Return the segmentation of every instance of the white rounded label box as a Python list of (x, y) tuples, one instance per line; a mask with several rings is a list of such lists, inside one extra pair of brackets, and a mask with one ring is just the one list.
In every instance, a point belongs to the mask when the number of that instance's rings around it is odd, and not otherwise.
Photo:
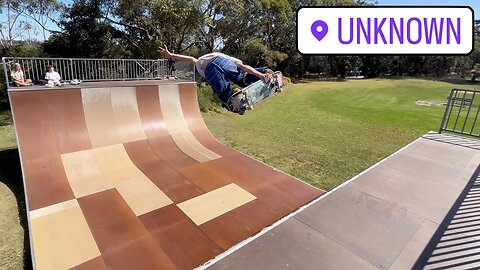
[(366, 54), (390, 54), (463, 55), (469, 54), (473, 49), (473, 10), (469, 7), (432, 6), (412, 7), (380, 7), (302, 7), (297, 12), (297, 50), (303, 54), (347, 54), (351, 55)]

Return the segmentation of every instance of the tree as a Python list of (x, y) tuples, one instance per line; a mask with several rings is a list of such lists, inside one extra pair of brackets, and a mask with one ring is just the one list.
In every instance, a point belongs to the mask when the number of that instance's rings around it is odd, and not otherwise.
[(3, 50), (7, 49), (12, 46), (14, 41), (20, 39), (26, 39), (30, 37), (28, 35), (32, 27), (31, 25), (22, 19), (23, 9), (20, 1), (15, 1), (7, 0), (0, 2), (1, 6), (0, 13), (4, 12), (5, 14), (0, 22), (0, 44)]
[(202, 17), (198, 7), (201, 2), (200, 0), (189, 1), (185, 0), (143, 0), (139, 1), (121, 0), (116, 3), (111, 3), (111, 8), (112, 12), (111, 16), (103, 16), (109, 22), (120, 27), (124, 33), (123, 38), (127, 47), (135, 57), (147, 57), (152, 58), (158, 56), (156, 48), (161, 45), (167, 45), (172, 50), (177, 53), (182, 53), (193, 47), (197, 42), (195, 34), (199, 26), (201, 27)]
[(23, 11), (23, 15), (26, 20), (35, 22), (38, 27), (39, 27), (43, 37), (43, 41), (47, 39), (47, 33), (56, 33), (57, 31), (47, 28), (48, 22), (56, 22), (57, 18), (56, 17), (64, 11), (64, 6), (60, 4), (57, 0), (22, 0), (21, 8)]
[[(230, 34), (232, 28), (229, 25), (226, 21), (231, 14), (239, 15), (244, 9), (244, 1), (232, 1), (204, 0), (199, 6), (199, 10), (202, 15), (202, 20), (201, 25), (198, 29), (197, 37), (199, 42), (197, 44), (203, 52), (210, 52), (218, 50), (224, 47), (224, 36)], [(237, 24), (234, 28), (238, 32), (239, 25)]]
[[(278, 0), (274, 1), (268, 0), (262, 1), (248, 1), (248, 5), (244, 5), (240, 12), (235, 11), (240, 15), (232, 18), (226, 16), (223, 20), (223, 33), (222, 37), (225, 42), (222, 51), (244, 58), (249, 64), (274, 68), (287, 58), (288, 56), (283, 45), (286, 42), (284, 32), (292, 26), (290, 22), (294, 20), (294, 14), (290, 3), (286, 0)], [(235, 31), (227, 31), (234, 27)], [(291, 41), (295, 42), (295, 36)]]
[(474, 49), (468, 58), (469, 68), (470, 69), (467, 69), (471, 75), (471, 80), (476, 82), (476, 78), (479, 76), (480, 72), (480, 20), (476, 20), (475, 22), (474, 35), (475, 39), (474, 44)]
[(125, 52), (120, 44), (122, 35), (121, 31), (111, 26), (104, 18), (104, 10), (102, 10), (104, 2), (101, 0), (78, 0), (62, 14), (59, 24), (63, 29), (62, 32), (54, 34), (44, 43), (43, 48), (48, 55), (55, 57), (75, 57), (98, 58), (121, 58)]
[[(38, 57), (42, 55), (41, 46), (41, 42), (34, 42), (14, 41), (10, 47), (6, 48), (2, 48), (1, 55), (5, 56), (26, 57)], [(4, 109), (9, 107), (8, 98), (7, 88), (7, 84), (5, 80), (3, 65), (0, 65), (0, 74), (3, 76), (0, 76), (0, 109)]]
[(29, 41), (33, 39), (33, 35), (40, 29), (42, 32), (44, 39), (46, 39), (46, 33), (52, 30), (46, 28), (47, 22), (51, 21), (61, 11), (59, 3), (55, 0), (8, 0), (4, 1), (0, 1), (0, 14), (4, 12), (4, 16), (0, 16), (0, 44), (1, 48), (6, 49), (11, 46), (15, 40)]
[[(344, 77), (346, 72), (350, 69), (358, 68), (360, 65), (358, 57), (334, 56), (330, 55), (321, 57), (306, 55), (301, 55), (297, 52), (296, 43), (295, 26), (296, 28), (295, 16), (292, 16), (285, 24), (285, 28), (278, 32), (279, 40), (277, 43), (279, 47), (279, 51), (288, 55), (289, 56), (278, 66), (296, 77), (301, 77), (306, 72), (318, 73), (320, 69), (323, 72), (328, 71), (330, 75)], [(290, 0), (289, 2), (292, 10), (296, 10), (302, 6), (346, 6), (369, 5), (375, 3), (371, 1), (341, 0), (304, 0), (300, 1)], [(319, 64), (324, 65), (322, 69)]]

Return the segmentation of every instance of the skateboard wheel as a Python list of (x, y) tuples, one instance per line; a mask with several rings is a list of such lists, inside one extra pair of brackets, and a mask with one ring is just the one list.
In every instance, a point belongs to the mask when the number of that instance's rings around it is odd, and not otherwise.
[(252, 106), (247, 106), (247, 110), (251, 110), (255, 107)]

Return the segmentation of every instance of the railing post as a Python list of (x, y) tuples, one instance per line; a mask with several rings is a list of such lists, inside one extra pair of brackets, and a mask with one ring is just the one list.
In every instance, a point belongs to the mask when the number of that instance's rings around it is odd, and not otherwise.
[(470, 114), (470, 111), (474, 102), (476, 92), (473, 92), (473, 95), (470, 101), (470, 102), (467, 114), (466, 113), (464, 124), (463, 124), (461, 132), (464, 133), (464, 131), (468, 118)]
[[(166, 59), (107, 59), (75, 58), (35, 58), (13, 57), (2, 57), (5, 80), (9, 86), (12, 80), (9, 75), (10, 69), (10, 62), (19, 62), (24, 68), (26, 75), (34, 80), (39, 80), (43, 79), (42, 75), (46, 70), (47, 63), (55, 66), (60, 73), (64, 80), (69, 80), (78, 79), (86, 82), (91, 81), (120, 80), (126, 81), (132, 79), (162, 79), (162, 76), (168, 76), (168, 64)], [(196, 68), (194, 65), (182, 63), (177, 66), (181, 78), (196, 81)], [(115, 72), (114, 77), (110, 72)], [(189, 78), (188, 75), (191, 72), (193, 72)]]
[(440, 133), (442, 133), (442, 131), (444, 128), (444, 127), (446, 120), (448, 112), (450, 108), (453, 97), (453, 92), (454, 94), (455, 89), (452, 89), (448, 98), (447, 104), (446, 107), (443, 118), (442, 119), (441, 126), (439, 132)]
[[(478, 116), (480, 112), (480, 104), (475, 100), (479, 95), (480, 91), (476, 90), (460, 89), (452, 89), (448, 97), (448, 101), (445, 109), (440, 128), (439, 133), (445, 132), (475, 137), (480, 139), (480, 134), (476, 128)], [(472, 107), (477, 108), (477, 112), (472, 111)]]
[(3, 57), (2, 56), (2, 60), (4, 69), (5, 81), (7, 85), (7, 89), (8, 88), (10, 87), (10, 83), (9, 81), (7, 67), (5, 59), (7, 58)]
[(196, 66), (197, 65), (193, 64), (193, 81), (196, 82), (196, 77), (195, 79), (196, 75), (195, 77), (196, 73)]
[(125, 80), (126, 76), (125, 71), (126, 70), (125, 67), (125, 61), (126, 60), (122, 59), (122, 78), (125, 82), (126, 78)]
[(73, 76), (74, 76), (73, 60), (71, 59), (69, 59), (70, 65), (70, 73), (71, 71), (70, 76), (70, 80), (75, 79)]
[(459, 119), (463, 108), (465, 103), (465, 99), (467, 91), (465, 90), (463, 90), (464, 93), (462, 98), (461, 101), (457, 116), (456, 117), (455, 123), (453, 129), (454, 130), (456, 129), (457, 125)]

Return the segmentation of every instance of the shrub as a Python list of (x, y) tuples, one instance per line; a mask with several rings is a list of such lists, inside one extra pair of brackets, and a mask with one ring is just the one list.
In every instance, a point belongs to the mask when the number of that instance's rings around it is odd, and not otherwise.
[(204, 83), (200, 83), (197, 88), (197, 94), (200, 110), (202, 112), (220, 112), (222, 109), (215, 97), (214, 98), (213, 92), (210, 86), (209, 86)]
[(292, 83), (292, 81), (290, 77), (288, 77), (284, 76), (283, 81), (284, 79), (284, 85), (287, 85)]
[[(213, 92), (211, 88), (208, 84), (207, 84), (203, 82), (196, 84), (198, 85), (197, 90), (197, 94), (200, 110), (202, 112), (221, 112), (223, 109), (220, 104), (218, 100), (214, 97)], [(288, 77), (284, 77), (284, 84), (287, 85), (292, 83), (291, 79)], [(232, 90), (234, 88), (243, 88), (233, 83), (231, 83)]]
[(7, 109), (10, 107), (9, 104), (8, 94), (7, 89), (7, 85), (5, 81), (3, 65), (0, 65), (1, 66), (0, 71), (0, 109)]
[(6, 84), (2, 82), (1, 84), (0, 82), (0, 109), (6, 109), (10, 107), (9, 104), (7, 89)]

